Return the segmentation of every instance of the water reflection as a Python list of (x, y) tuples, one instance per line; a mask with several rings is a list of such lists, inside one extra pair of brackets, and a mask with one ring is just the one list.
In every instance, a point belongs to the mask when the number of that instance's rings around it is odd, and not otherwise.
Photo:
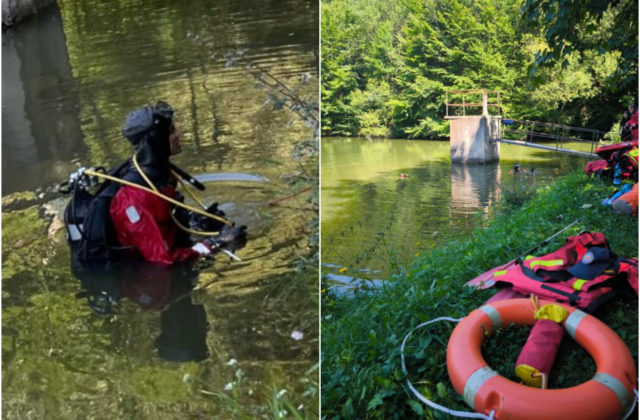
[[(502, 145), (500, 162), (483, 165), (451, 163), (448, 141), (423, 141), (391, 140), (371, 142), (364, 139), (322, 138), (322, 153), (322, 262), (345, 268), (346, 272), (325, 268), (325, 272), (369, 279), (380, 279), (409, 265), (416, 255), (424, 255), (439, 244), (469, 233), (486, 217), (476, 217), (477, 212), (484, 215), (500, 200), (501, 186), (509, 188), (516, 183), (535, 181), (539, 187), (551, 181), (558, 173), (584, 165), (584, 159), (510, 145)], [(536, 177), (515, 178), (511, 173), (516, 162), (526, 169), (535, 167)], [(380, 269), (381, 274), (370, 276), (354, 273), (354, 269)]]
[[(293, 271), (298, 260), (311, 254), (308, 235), (317, 212), (303, 211), (305, 195), (285, 202), (290, 208), (268, 206), (270, 202), (290, 192), (285, 176), (301, 169), (290, 156), (295, 142), (308, 138), (309, 128), (287, 109), (276, 111), (265, 105), (267, 94), (243, 68), (225, 68), (224, 52), (248, 48), (247, 56), (274, 74), (306, 98), (317, 99), (317, 82), (303, 83), (317, 69), (318, 21), (316, 1), (199, 0), (189, 2), (118, 0), (109, 2), (58, 0), (60, 10), (19, 26), (3, 37), (3, 103), (2, 322), (3, 326), (2, 411), (9, 418), (79, 418), (91, 408), (112, 418), (263, 417), (269, 414), (275, 388), (288, 390), (284, 397), (305, 417), (317, 417), (317, 370), (310, 369), (317, 361), (318, 339), (316, 273)], [(169, 311), (145, 310), (127, 296), (126, 284), (118, 283), (120, 298), (111, 316), (96, 317), (83, 300), (75, 299), (79, 283), (69, 270), (69, 251), (60, 228), (59, 213), (65, 207), (51, 191), (80, 165), (114, 167), (131, 155), (130, 146), (120, 133), (126, 114), (142, 104), (154, 103), (160, 98), (177, 107), (176, 120), (186, 134), (176, 164), (194, 175), (215, 172), (253, 174), (270, 182), (247, 182), (248, 178), (210, 182), (201, 198), (206, 205), (218, 200), (231, 219), (249, 226), (250, 239), (239, 264), (221, 255), (212, 266), (199, 267), (196, 289)], [(156, 345), (189, 338), (162, 334), (184, 312), (201, 317), (201, 311), (185, 304), (202, 305), (208, 324), (205, 335), (209, 356), (197, 363), (163, 363)], [(230, 381), (242, 383), (233, 393), (226, 390)], [(293, 340), (292, 332), (302, 332), (304, 339)], [(235, 376), (240, 368), (245, 373), (241, 382)], [(193, 340), (202, 345), (200, 329)], [(187, 373), (195, 382), (182, 381)], [(192, 42), (197, 36), (205, 45)]]
[(501, 176), (499, 163), (495, 163), (483, 165), (471, 164), (451, 163), (451, 206), (455, 211), (465, 213), (474, 213), (480, 209), (486, 212), (490, 206), (495, 204), (498, 197)]
[(79, 104), (68, 56), (64, 33), (62, 29), (60, 11), (55, 5), (21, 23), (20, 28), (3, 33), (2, 40), (2, 185), (3, 194), (55, 183), (68, 168), (68, 156), (87, 150), (81, 142), (82, 133), (77, 113)]
[[(299, 93), (315, 100), (316, 86), (299, 82), (316, 69), (317, 27), (317, 1), (289, 0), (283, 2), (227, 1), (214, 4), (204, 1), (182, 3), (119, 1), (110, 3), (61, 1), (42, 15), (38, 15), (3, 35), (3, 194), (34, 189), (61, 181), (78, 161), (86, 165), (114, 166), (129, 154), (128, 146), (121, 141), (120, 129), (126, 114), (135, 107), (162, 99), (169, 101), (178, 111), (177, 118), (185, 133), (184, 153), (177, 162), (196, 172), (254, 170), (258, 168), (274, 179), (278, 177), (274, 163), (265, 168), (265, 161), (287, 161), (290, 151), (285, 140), (293, 130), (303, 133), (290, 119), (275, 115), (263, 106), (266, 98), (254, 88), (255, 82), (243, 68), (226, 68), (223, 54), (235, 48), (250, 47), (246, 56), (293, 87), (300, 84)], [(195, 37), (203, 44), (194, 44)]]
[[(94, 314), (101, 316), (107, 316), (121, 312), (119, 308), (124, 304), (120, 301), (125, 298), (137, 305), (140, 309), (154, 311), (158, 313), (160, 331), (154, 343), (158, 356), (165, 360), (175, 362), (200, 361), (205, 360), (209, 355), (206, 341), (207, 327), (206, 313), (203, 304), (193, 304), (191, 293), (198, 280), (198, 272), (193, 266), (185, 265), (166, 267), (141, 261), (129, 261), (126, 265), (110, 270), (93, 270), (89, 271), (75, 270), (74, 274), (80, 281), (83, 290), (77, 293), (75, 297), (86, 299), (87, 304)], [(133, 316), (130, 322), (139, 322)], [(139, 337), (143, 340), (149, 337)]]

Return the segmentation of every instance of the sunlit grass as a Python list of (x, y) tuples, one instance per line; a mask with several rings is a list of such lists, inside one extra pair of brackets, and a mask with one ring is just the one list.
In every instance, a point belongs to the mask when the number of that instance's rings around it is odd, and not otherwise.
[[(638, 218), (612, 214), (609, 207), (600, 205), (601, 199), (611, 194), (615, 187), (601, 180), (588, 178), (578, 171), (536, 191), (531, 199), (516, 207), (507, 205), (500, 207), (486, 225), (477, 229), (470, 236), (457, 238), (423, 256), (418, 256), (406, 270), (390, 279), (377, 293), (356, 293), (348, 298), (333, 296), (326, 288), (322, 301), (322, 418), (406, 418), (422, 415), (428, 418), (443, 418), (417, 402), (404, 386), (404, 376), (400, 368), (399, 348), (404, 334), (420, 323), (440, 316), (463, 317), (490, 297), (494, 290), (476, 291), (463, 286), (466, 281), (491, 268), (515, 258), (578, 218), (581, 222), (536, 252), (539, 256), (562, 246), (565, 238), (584, 230), (604, 232), (613, 252), (629, 257), (638, 257)], [(412, 336), (405, 351), (410, 378), (424, 395), (452, 408), (465, 411), (469, 409), (450, 384), (445, 364), (445, 349), (452, 327), (443, 324)], [(551, 385), (558, 388), (573, 386), (587, 380), (593, 373), (593, 363), (582, 349), (566, 337), (552, 372)], [(621, 336), (637, 362), (638, 334), (638, 300), (621, 298), (605, 305), (595, 314)], [(525, 329), (506, 329), (485, 342), (485, 356), (489, 364), (507, 377), (513, 369), (512, 358), (518, 355), (529, 332)]]

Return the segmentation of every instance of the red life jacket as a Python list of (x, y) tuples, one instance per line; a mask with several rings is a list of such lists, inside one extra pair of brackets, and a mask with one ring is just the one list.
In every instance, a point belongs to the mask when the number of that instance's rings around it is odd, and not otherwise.
[(609, 170), (610, 168), (607, 160), (601, 159), (602, 160), (591, 161), (586, 164), (584, 170), (585, 173), (590, 176), (591, 175), (601, 176), (604, 172)]
[(595, 149), (596, 154), (603, 159), (587, 163), (584, 170), (587, 175), (601, 176), (607, 174), (609, 170), (619, 167), (620, 171), (620, 177), (623, 179), (632, 179), (637, 177), (638, 165), (638, 142), (637, 139), (635, 141), (625, 142), (608, 145), (600, 146)]
[(566, 270), (581, 260), (585, 253), (593, 246), (608, 248), (605, 236), (601, 233), (594, 233), (584, 232), (576, 236), (569, 237), (564, 246), (553, 252), (540, 257), (527, 257), (523, 263), (514, 265), (507, 269), (494, 274), (494, 280), (505, 285), (510, 285), (513, 291), (526, 295), (533, 293), (540, 297), (577, 306), (589, 312), (593, 312), (598, 306), (621, 293), (638, 295), (638, 275), (637, 260), (623, 258), (611, 253), (612, 266), (591, 280), (577, 278)]
[(610, 160), (611, 154), (617, 151), (621, 151), (621, 149), (624, 154), (624, 151), (629, 150), (634, 147), (638, 147), (639, 145), (637, 140), (635, 141), (631, 141), (618, 143), (599, 146), (595, 149), (595, 153), (603, 159), (606, 160)]

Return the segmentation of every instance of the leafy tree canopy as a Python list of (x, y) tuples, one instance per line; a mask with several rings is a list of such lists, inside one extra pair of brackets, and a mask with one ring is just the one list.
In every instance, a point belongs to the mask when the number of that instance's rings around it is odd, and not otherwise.
[(602, 55), (608, 52), (619, 52), (621, 58), (618, 64), (618, 70), (606, 83), (637, 91), (638, 43), (638, 3), (634, 0), (527, 0), (522, 8), (529, 28), (533, 30), (540, 28), (548, 46), (536, 53), (534, 64), (531, 68), (531, 75), (535, 77), (536, 67), (560, 61), (566, 67), (569, 61), (568, 57), (575, 52), (583, 54), (589, 51), (595, 51)]
[(349, 135), (406, 138), (440, 138), (448, 135), (448, 124), (445, 119), (445, 90), (481, 88), (502, 91), (503, 103), (502, 114), (509, 117), (582, 126), (608, 131), (618, 123), (621, 112), (637, 94), (637, 3), (633, 0), (583, 2), (559, 0), (405, 0), (398, 2), (372, 2), (364, 0), (330, 0), (322, 3), (322, 127), (323, 135)]

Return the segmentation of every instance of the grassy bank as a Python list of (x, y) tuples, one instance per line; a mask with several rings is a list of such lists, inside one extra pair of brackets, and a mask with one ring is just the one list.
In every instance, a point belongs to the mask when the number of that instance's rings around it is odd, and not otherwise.
[[(500, 210), (484, 228), (476, 230), (473, 235), (449, 243), (424, 257), (417, 258), (407, 270), (407, 274), (391, 279), (386, 287), (374, 295), (360, 294), (348, 299), (335, 299), (325, 295), (322, 304), (322, 418), (407, 418), (423, 414), (426, 418), (446, 418), (419, 403), (406, 388), (400, 365), (400, 345), (405, 334), (420, 323), (441, 316), (461, 317), (482, 304), (495, 290), (473, 291), (463, 286), (466, 281), (495, 266), (511, 260), (578, 218), (582, 221), (538, 251), (537, 256), (562, 246), (566, 237), (584, 230), (604, 232), (613, 251), (623, 256), (638, 257), (638, 218), (612, 214), (609, 207), (600, 205), (601, 200), (612, 193), (615, 188), (608, 182), (588, 178), (581, 173), (574, 173), (560, 179), (554, 184), (538, 191), (534, 198), (517, 210)], [(414, 333), (406, 348), (407, 364), (411, 379), (423, 394), (441, 404), (460, 410), (469, 410), (449, 382), (445, 361), (446, 343), (454, 325), (439, 325)], [(551, 374), (550, 388), (560, 388), (576, 385), (590, 378), (595, 372), (595, 365), (587, 353), (566, 336)], [(486, 341), (483, 350), (488, 363), (506, 377), (513, 378), (513, 365), (528, 335), (526, 327), (502, 330)], [(604, 305), (595, 315), (614, 329), (629, 347), (637, 364), (638, 332), (638, 316), (637, 299), (624, 298)]]

